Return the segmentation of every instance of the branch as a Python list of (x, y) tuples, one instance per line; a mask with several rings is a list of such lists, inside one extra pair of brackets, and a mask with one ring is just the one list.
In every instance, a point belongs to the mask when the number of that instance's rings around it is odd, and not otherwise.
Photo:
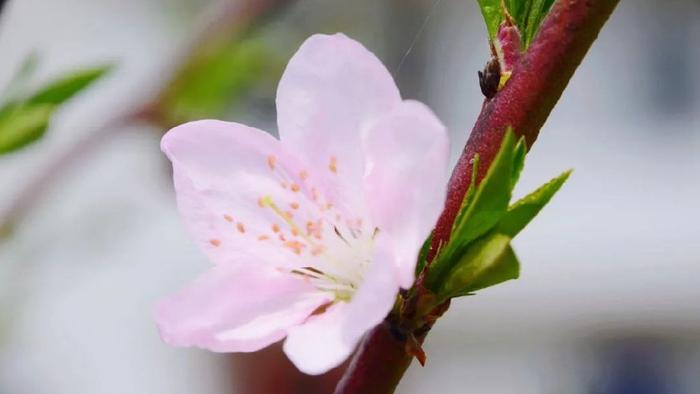
[[(580, 63), (617, 4), (620, 0), (557, 0), (543, 22), (539, 32), (527, 52), (520, 57), (506, 86), (492, 98), (485, 100), (480, 114), (449, 182), (447, 199), (444, 210), (436, 225), (429, 259), (433, 258), (438, 246), (448, 241), (452, 226), (470, 182), (474, 155), (479, 154), (481, 164), (477, 176), (480, 181), (486, 173), (499, 148), (507, 127), (512, 126), (516, 133), (525, 137), (528, 148), (534, 143), (541, 128)], [(406, 352), (406, 343), (391, 334), (388, 318), (384, 323), (368, 333), (336, 390), (336, 394), (363, 393), (387, 394), (392, 393), (412, 359)], [(420, 277), (416, 285), (420, 295), (422, 285)], [(419, 343), (428, 333), (421, 333)]]
[(525, 136), (528, 149), (534, 144), (540, 130), (575, 71), (615, 7), (620, 0), (558, 0), (553, 6), (528, 50), (515, 65), (513, 72), (505, 87), (492, 98), (485, 100), (480, 114), (450, 179), (445, 207), (436, 225), (429, 259), (433, 258), (438, 246), (448, 241), (453, 223), (471, 181), (472, 163), (475, 154), (479, 154), (480, 162), (477, 177), (477, 182), (483, 178), (498, 150), (507, 127), (511, 126), (518, 136)]
[[(200, 25), (185, 49), (168, 70), (161, 72), (164, 77), (159, 91), (152, 97), (137, 98), (132, 100), (139, 103), (131, 113), (117, 119), (93, 132), (69, 147), (56, 158), (49, 161), (48, 165), (28, 182), (11, 200), (5, 209), (0, 212), (0, 241), (9, 236), (12, 231), (52, 188), (80, 162), (90, 157), (92, 152), (111, 140), (112, 136), (118, 133), (126, 126), (142, 123), (163, 126), (166, 122), (162, 118), (159, 105), (172, 84), (203, 51), (209, 50), (223, 41), (239, 38), (257, 22), (270, 16), (284, 7), (294, 3), (294, 0), (248, 0), (243, 2), (225, 0), (214, 3), (205, 10), (200, 18)], [(0, 10), (4, 1), (0, 0)]]
[(357, 393), (376, 394), (392, 393), (412, 361), (412, 356), (408, 355), (405, 349), (406, 343), (393, 333), (389, 322), (385, 321), (369, 332), (354, 356), (346, 372), (336, 388), (335, 394), (353, 394)]
[(116, 119), (98, 128), (81, 139), (54, 159), (34, 178), (28, 182), (11, 201), (6, 209), (0, 217), (0, 241), (9, 236), (17, 225), (35, 206), (61, 176), (66, 174), (82, 160), (90, 157), (101, 145), (110, 140), (114, 134), (136, 119), (128, 115)]

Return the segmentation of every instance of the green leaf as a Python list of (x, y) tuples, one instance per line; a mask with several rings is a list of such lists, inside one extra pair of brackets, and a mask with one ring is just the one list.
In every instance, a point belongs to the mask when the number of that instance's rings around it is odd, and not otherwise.
[(432, 231), (431, 233), (424, 242), (419, 252), (419, 254), (415, 272), (417, 276), (423, 269), (425, 265), (427, 260), (427, 256), (430, 249), (433, 237)]
[(528, 48), (539, 28), (544, 18), (550, 10), (554, 0), (506, 0), (505, 3), (508, 13), (514, 21), (521, 33), (522, 43), (524, 49)]
[(476, 181), (480, 164), (480, 157), (478, 153), (473, 157), (472, 171), (469, 188), (468, 188), (457, 215), (453, 224), (452, 233), (454, 233), (457, 225), (463, 223), (464, 217), (472, 203), (477, 190)]
[(511, 237), (494, 232), (472, 244), (459, 261), (448, 274), (438, 293), (440, 299), (445, 299), (468, 294), (474, 291), (498, 284), (511, 279), (516, 279), (519, 275), (519, 263), (510, 245)]
[(513, 280), (519, 278), (520, 272), (520, 263), (512, 247), (508, 245), (504, 252), (489, 266), (481, 272), (481, 274), (468, 286), (455, 296), (470, 295), (475, 291), (487, 288), (504, 282), (509, 280)]
[(504, 2), (509, 14), (522, 33), (526, 18), (527, 13), (531, 5), (532, 0), (506, 0)]
[(518, 201), (508, 208), (508, 211), (498, 224), (498, 231), (511, 237), (515, 237), (540, 211), (550, 200), (561, 187), (568, 178), (572, 171), (569, 170), (554, 178), (531, 193)]
[(478, 163), (475, 163), (471, 186), (464, 198), (462, 206), (455, 220), (449, 242), (442, 249), (431, 266), (427, 281), (428, 287), (432, 288), (442, 281), (445, 274), (465, 252), (465, 250), (470, 243), (488, 232), (497, 225), (507, 211), (512, 191), (512, 183), (517, 149), (515, 136), (511, 128), (507, 128), (499, 151), (492, 162), (486, 175), (479, 185), (475, 187), (476, 174)]
[[(101, 66), (73, 72), (48, 84), (32, 95), (22, 95), (25, 99), (15, 99), (4, 105), (0, 110), (0, 154), (9, 152), (23, 147), (35, 141), (44, 135), (51, 117), (58, 106), (62, 104), (103, 76), (112, 67), (106, 66)], [(25, 63), (23, 70), (19, 75), (27, 76), (33, 68), (36, 61), (34, 57), (30, 57)], [(21, 85), (22, 77), (15, 83), (15, 87)]]
[(14, 105), (3, 108), (0, 112), (0, 154), (6, 153), (23, 147), (38, 139), (45, 133), (51, 116), (55, 108), (53, 104), (38, 104), (34, 105)]
[(524, 137), (521, 137), (516, 145), (514, 149), (514, 154), (513, 171), (511, 183), (511, 190), (514, 188), (518, 181), (521, 173), (524, 167), (525, 158), (527, 153), (526, 143)]
[(84, 69), (71, 73), (52, 82), (27, 99), (27, 103), (32, 104), (52, 104), (56, 105), (61, 104), (89, 86), (94, 82), (106, 74), (112, 67), (108, 65)]
[(500, 25), (504, 18), (503, 11), (501, 7), (501, 0), (478, 0), (479, 5), (486, 25), (489, 37), (492, 41), (496, 36)]
[(525, 33), (523, 35), (524, 47), (527, 48), (535, 37), (544, 18), (548, 13), (555, 0), (532, 0), (530, 5), (529, 10), (525, 24), (524, 29), (520, 29)]
[(489, 39), (494, 40), (497, 35), (501, 25), (508, 15), (518, 28), (521, 35), (523, 49), (527, 49), (537, 33), (542, 22), (552, 7), (554, 0), (477, 0), (487, 28)]
[(467, 209), (456, 224), (452, 235), (453, 241), (464, 245), (474, 240), (485, 233), (499, 222), (502, 216), (506, 213), (511, 196), (516, 142), (514, 132), (509, 128), (506, 132), (500, 149), (493, 161), (485, 177), (478, 186), (474, 196)]

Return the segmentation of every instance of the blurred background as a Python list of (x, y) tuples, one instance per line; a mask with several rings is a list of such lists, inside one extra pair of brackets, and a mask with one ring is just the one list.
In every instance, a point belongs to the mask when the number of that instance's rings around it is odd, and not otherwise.
[[(0, 97), (6, 96), (28, 56), (35, 54), (35, 69), (23, 83), (29, 92), (73, 70), (111, 63), (111, 71), (57, 110), (43, 139), (0, 158), (0, 303), (0, 394), (125, 393), (328, 393), (339, 370), (315, 380), (298, 376), (275, 347), (254, 355), (220, 355), (194, 349), (172, 349), (160, 341), (151, 315), (155, 300), (177, 289), (209, 265), (185, 234), (175, 208), (168, 166), (157, 145), (166, 128), (189, 119), (216, 117), (275, 131), (275, 87), (287, 60), (305, 38), (316, 32), (343, 32), (365, 44), (383, 60), (396, 79), (404, 97), (425, 101), (451, 130), (453, 162), (467, 138), (483, 100), (476, 77), (489, 55), (485, 29), (475, 0), (118, 0), (9, 0), (0, 13)], [(700, 394), (700, 73), (700, 3), (696, 0), (623, 0), (572, 80), (529, 155), (519, 189), (522, 195), (568, 167), (576, 171), (555, 199), (514, 243), (523, 266), (521, 278), (455, 301), (427, 339), (428, 365), (412, 365), (397, 392), (402, 393), (499, 393)]]

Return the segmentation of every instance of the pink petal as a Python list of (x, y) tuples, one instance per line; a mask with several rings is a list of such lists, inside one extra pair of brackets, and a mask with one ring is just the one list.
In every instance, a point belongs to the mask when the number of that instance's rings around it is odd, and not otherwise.
[(257, 270), (221, 265), (213, 268), (178, 294), (160, 302), (156, 309), (156, 319), (163, 340), (171, 345), (182, 346), (196, 346), (218, 352), (248, 352), (258, 350), (283, 338), (287, 329), (302, 322), (319, 306), (329, 301), (327, 296), (314, 291), (313, 287), (299, 278), (272, 270)]
[(364, 212), (364, 202), (361, 197), (362, 178), (364, 171), (364, 158), (361, 149), (361, 130), (377, 117), (400, 103), (400, 94), (390, 74), (379, 60), (359, 43), (341, 34), (331, 35), (315, 35), (306, 40), (290, 61), (278, 86), (277, 97), (278, 124), (281, 141), (292, 150), (301, 152), (316, 171), (324, 174), (328, 184), (337, 191), (333, 197), (342, 196), (348, 210), (358, 213)]
[(365, 183), (370, 214), (374, 224), (391, 240), (403, 288), (408, 288), (413, 284), (415, 265), (420, 247), (432, 229), (443, 207), (445, 195), (449, 153), (449, 143), (445, 127), (425, 105), (414, 101), (404, 101), (400, 106), (374, 124), (364, 136), (363, 143), (367, 156), (367, 169)]
[(368, 268), (363, 281), (349, 303), (339, 302), (335, 304), (322, 314), (313, 316), (306, 322), (290, 329), (284, 345), (284, 351), (297, 368), (306, 374), (321, 374), (341, 364), (353, 351), (366, 332), (381, 322), (388, 314), (394, 305), (399, 288), (397, 273), (393, 264), (394, 259), (388, 246), (380, 233), (375, 240), (376, 247), (373, 260)]
[(284, 352), (300, 371), (307, 374), (316, 375), (324, 373), (341, 364), (354, 350), (356, 343), (349, 342), (344, 339), (342, 330), (346, 320), (347, 304), (341, 302), (333, 305), (321, 314), (312, 316), (303, 324), (290, 328), (283, 347)]
[[(288, 223), (280, 214), (292, 210), (292, 206), (319, 211), (312, 201), (312, 177), (300, 161), (284, 150), (279, 141), (265, 132), (239, 124), (210, 120), (205, 120), (185, 124), (172, 129), (163, 137), (162, 148), (173, 163), (174, 178), (179, 210), (195, 240), (215, 263), (231, 263), (239, 260), (279, 266), (296, 266), (301, 265), (293, 248), (285, 248), (285, 239), (291, 239), (293, 230)], [(261, 206), (261, 200), (267, 196), (280, 208), (277, 212), (268, 206)]]
[(375, 245), (371, 262), (366, 271), (362, 282), (348, 305), (343, 330), (343, 337), (348, 343), (357, 344), (365, 332), (382, 322), (394, 306), (399, 289), (399, 279), (395, 265), (396, 258), (391, 239), (380, 231), (373, 240)]

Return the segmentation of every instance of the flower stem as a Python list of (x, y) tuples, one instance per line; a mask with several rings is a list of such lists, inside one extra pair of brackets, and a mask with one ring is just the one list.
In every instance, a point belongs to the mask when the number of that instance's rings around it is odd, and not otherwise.
[[(477, 174), (477, 182), (483, 178), (499, 148), (506, 129), (512, 126), (517, 135), (525, 136), (528, 148), (534, 143), (541, 128), (580, 63), (617, 4), (620, 0), (557, 0), (541, 25), (539, 32), (526, 52), (518, 60), (506, 85), (492, 98), (485, 100), (480, 114), (448, 184), (448, 193), (444, 210), (439, 219), (434, 232), (431, 252), (427, 259), (432, 258), (437, 247), (449, 240), (452, 225), (471, 180), (473, 157), (479, 154), (481, 164)], [(412, 360), (406, 351), (406, 342), (391, 333), (389, 322), (385, 321), (366, 336), (336, 390), (336, 394), (365, 393), (381, 394), (392, 393)], [(420, 279), (416, 286), (421, 286)]]

